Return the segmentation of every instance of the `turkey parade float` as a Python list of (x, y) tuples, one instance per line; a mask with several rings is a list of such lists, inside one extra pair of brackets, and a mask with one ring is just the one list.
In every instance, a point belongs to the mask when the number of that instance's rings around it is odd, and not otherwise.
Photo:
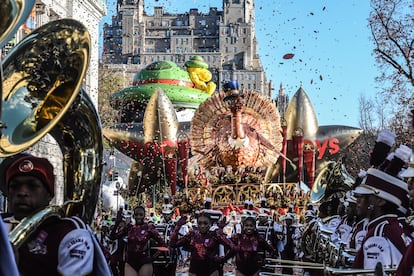
[(112, 94), (110, 103), (120, 114), (119, 123), (103, 130), (103, 134), (110, 142), (111, 146), (132, 159), (128, 182), (127, 197), (136, 199), (137, 204), (152, 210), (149, 220), (156, 221), (157, 214), (171, 216), (177, 220), (184, 216), (197, 218), (201, 213), (209, 214), (212, 221), (228, 235), (240, 232), (241, 222), (248, 217), (254, 217), (257, 229), (273, 247), (275, 252), (265, 253), (266, 260), (261, 267), (261, 275), (295, 274), (299, 271), (313, 275), (348, 273), (363, 273), (376, 271), (351, 269), (356, 250), (348, 245), (354, 221), (346, 220), (346, 210), (356, 203), (352, 190), (364, 176), (351, 177), (346, 168), (346, 161), (343, 150), (355, 141), (362, 132), (359, 128), (337, 125), (319, 126), (312, 103), (302, 87), (295, 93), (281, 116), (276, 102), (257, 91), (249, 91), (239, 88), (236, 81), (224, 82), (217, 91), (208, 66), (200, 56), (195, 56), (185, 63), (185, 69), (170, 61), (162, 61), (151, 63), (135, 75), (132, 86)]

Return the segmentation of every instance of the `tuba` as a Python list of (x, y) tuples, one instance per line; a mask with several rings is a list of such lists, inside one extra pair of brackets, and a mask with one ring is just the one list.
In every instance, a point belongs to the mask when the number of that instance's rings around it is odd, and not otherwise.
[(89, 62), (91, 42), (89, 32), (80, 22), (70, 19), (64, 19), (51, 22), (36, 29), (25, 38), (7, 55), (2, 63), (4, 75), (2, 82), (3, 89), (2, 94), (0, 153), (0, 157), (14, 157), (36, 143), (48, 133), (57, 141), (63, 156), (64, 194), (65, 205), (61, 206), (50, 206), (32, 216), (22, 220), (9, 235), (11, 242), (18, 248), (25, 239), (42, 221), (51, 216), (67, 216), (75, 213), (86, 222), (91, 224), (100, 192), (101, 176), (103, 165), (103, 146), (101, 126), (99, 116), (89, 96), (81, 86), (86, 74)]

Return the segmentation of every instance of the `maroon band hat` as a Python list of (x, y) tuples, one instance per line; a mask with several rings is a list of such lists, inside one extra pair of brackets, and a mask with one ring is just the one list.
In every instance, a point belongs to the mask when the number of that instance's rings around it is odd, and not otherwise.
[(15, 161), (11, 164), (7, 170), (6, 175), (6, 185), (8, 185), (13, 177), (19, 176), (23, 176), (28, 175), (37, 177), (46, 187), (53, 197), (54, 195), (54, 169), (51, 163), (47, 159), (43, 158), (36, 157), (31, 155), (27, 155), (20, 158)]

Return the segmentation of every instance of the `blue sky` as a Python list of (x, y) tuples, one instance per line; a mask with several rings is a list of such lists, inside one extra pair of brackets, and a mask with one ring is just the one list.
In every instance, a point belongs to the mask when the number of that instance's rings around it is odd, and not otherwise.
[[(372, 53), (373, 45), (369, 38), (370, 32), (367, 23), (370, 8), (369, 1), (353, 0), (255, 0), (256, 30), (259, 52), (268, 80), (272, 80), (277, 93), (281, 82), (290, 98), (302, 86), (310, 98), (317, 114), (319, 125), (344, 125), (358, 127), (358, 99), (360, 95), (373, 98), (377, 91), (374, 79), (378, 73)], [(203, 12), (208, 12), (209, 7), (216, 7), (222, 11), (222, 0), (208, 0), (204, 1), (192, 0), (145, 0), (146, 13), (153, 14), (153, 6), (164, 6), (167, 12), (178, 13), (185, 12), (192, 8), (197, 8)], [(108, 0), (108, 15), (101, 21), (109, 23), (114, 11), (115, 0)], [(294, 58), (286, 60), (282, 58), (285, 53), (294, 53)]]

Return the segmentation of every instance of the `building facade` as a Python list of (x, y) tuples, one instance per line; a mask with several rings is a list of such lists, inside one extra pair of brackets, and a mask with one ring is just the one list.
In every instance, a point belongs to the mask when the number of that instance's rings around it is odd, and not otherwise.
[(265, 73), (258, 54), (255, 27), (254, 0), (223, 0), (222, 11), (215, 7), (210, 7), (208, 13), (202, 13), (196, 8), (191, 8), (185, 14), (168, 14), (162, 6), (155, 7), (151, 16), (146, 13), (143, 0), (118, 0), (116, 13), (112, 18), (112, 24), (104, 24), (104, 29), (102, 61), (103, 65), (111, 68), (125, 71), (131, 81), (134, 74), (148, 64), (158, 61), (171, 61), (183, 66), (193, 55), (200, 55), (209, 65), (209, 69), (213, 74), (213, 79), (217, 84), (219, 91), (222, 84), (229, 81), (238, 81), (240, 89), (255, 90), (269, 97), (271, 92), (267, 83)]

